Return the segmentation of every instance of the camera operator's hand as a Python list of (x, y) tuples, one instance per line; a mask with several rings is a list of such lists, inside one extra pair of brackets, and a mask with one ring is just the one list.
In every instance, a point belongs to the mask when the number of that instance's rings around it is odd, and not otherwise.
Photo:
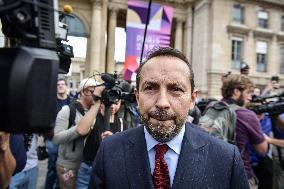
[(258, 113), (260, 114), (256, 114), (259, 121), (262, 121), (260, 120), (264, 119), (264, 113)]
[(271, 83), (268, 83), (267, 85), (262, 92), (262, 94), (260, 95), (264, 96), (268, 95), (272, 90), (273, 92), (273, 87)]
[(110, 131), (106, 131), (102, 133), (101, 136), (102, 140), (107, 137), (112, 135), (114, 134)]
[(6, 151), (9, 147), (9, 136), (11, 136), (7, 133), (0, 131), (0, 153)]
[(102, 93), (105, 88), (105, 86), (99, 86), (95, 87), (95, 89), (93, 95), (101, 97), (102, 95)]
[(278, 139), (273, 138), (268, 136), (265, 134), (263, 134), (266, 140), (269, 144), (272, 144), (279, 147), (284, 148), (284, 140)]
[[(91, 106), (89, 110), (83, 117), (79, 122), (78, 124), (77, 131), (80, 134), (78, 135), (84, 136), (89, 133), (89, 132), (91, 128), (94, 124), (101, 104), (101, 101), (99, 100), (93, 100), (93, 104)], [(99, 97), (101, 97), (102, 93), (105, 88), (104, 86), (97, 86), (92, 94)]]
[(95, 87), (95, 89), (92, 95), (93, 95), (93, 105), (97, 103), (95, 102), (100, 102), (100, 97), (102, 97), (102, 93), (105, 88), (105, 86), (99, 86)]
[(4, 132), (0, 132), (0, 173), (0, 188), (6, 188), (9, 184), (11, 178), (16, 166), (16, 162), (15, 159), (12, 154), (10, 148), (9, 139), (10, 135), (9, 134)]

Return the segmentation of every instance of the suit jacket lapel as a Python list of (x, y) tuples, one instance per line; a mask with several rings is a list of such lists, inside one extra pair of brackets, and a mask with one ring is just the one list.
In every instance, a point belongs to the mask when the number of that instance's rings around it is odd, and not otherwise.
[(128, 141), (126, 142), (125, 149), (125, 156), (127, 176), (130, 184), (130, 188), (149, 188), (149, 189), (153, 188), (152, 178), (150, 170), (149, 160), (147, 150), (145, 138), (144, 133), (143, 126), (139, 126), (135, 132), (135, 134), (132, 133), (132, 135), (128, 135)]
[(190, 124), (186, 124), (185, 134), (183, 139), (181, 152), (178, 163), (176, 171), (172, 188), (183, 188), (180, 186), (189, 186), (186, 188), (196, 188), (200, 182), (201, 184), (203, 179), (201, 179), (204, 174), (205, 169), (207, 165), (206, 166), (208, 151), (208, 145), (203, 140), (196, 128), (195, 128)]

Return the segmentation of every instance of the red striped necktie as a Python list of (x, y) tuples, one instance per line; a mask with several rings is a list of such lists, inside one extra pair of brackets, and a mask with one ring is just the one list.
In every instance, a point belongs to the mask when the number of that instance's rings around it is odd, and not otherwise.
[(156, 154), (155, 157), (155, 166), (153, 176), (154, 189), (170, 189), (170, 179), (168, 167), (166, 162), (164, 159), (164, 155), (167, 151), (168, 150), (168, 146), (167, 144), (163, 144), (161, 145), (157, 144), (155, 147)]

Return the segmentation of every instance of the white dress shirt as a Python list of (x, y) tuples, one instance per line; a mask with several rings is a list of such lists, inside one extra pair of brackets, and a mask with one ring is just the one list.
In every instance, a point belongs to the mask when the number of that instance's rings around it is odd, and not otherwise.
[[(174, 179), (176, 168), (177, 168), (178, 160), (181, 150), (182, 142), (185, 131), (185, 126), (184, 124), (179, 134), (176, 136), (170, 141), (165, 143), (166, 144), (170, 147), (164, 156), (164, 158), (168, 166), (170, 179), (170, 185), (172, 186)], [(156, 153), (154, 148), (155, 146), (156, 145), (160, 143), (157, 141), (152, 137), (144, 126), (144, 130), (147, 148), (148, 155), (150, 166), (152, 176), (154, 171), (155, 165), (155, 155)]]

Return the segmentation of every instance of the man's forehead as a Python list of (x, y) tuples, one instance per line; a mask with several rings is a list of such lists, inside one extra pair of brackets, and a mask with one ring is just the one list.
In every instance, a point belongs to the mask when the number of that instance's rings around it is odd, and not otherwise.
[(147, 73), (155, 71), (155, 73), (168, 72), (166, 73), (178, 72), (190, 75), (190, 71), (188, 65), (182, 60), (178, 58), (174, 57), (169, 57), (164, 56), (160, 57), (155, 57), (147, 61), (143, 67), (142, 66), (141, 74), (147, 74)]
[(65, 81), (61, 80), (56, 83), (58, 84), (65, 84)]
[(144, 80), (142, 77), (142, 81), (141, 84), (144, 85), (148, 85), (163, 84), (161, 83), (168, 85), (177, 85), (184, 86), (189, 85), (190, 87), (190, 83), (188, 82), (185, 83), (181, 80), (169, 78), (156, 78), (148, 77), (150, 78), (144, 77)]
[(152, 63), (156, 64), (159, 63), (163, 65), (170, 65), (171, 63), (175, 64), (175, 65), (180, 63), (182, 65), (187, 66), (186, 63), (187, 62), (183, 62), (185, 61), (177, 57), (171, 56), (156, 56), (158, 57), (154, 57), (148, 60), (145, 64), (146, 67), (146, 65), (151, 66)]

